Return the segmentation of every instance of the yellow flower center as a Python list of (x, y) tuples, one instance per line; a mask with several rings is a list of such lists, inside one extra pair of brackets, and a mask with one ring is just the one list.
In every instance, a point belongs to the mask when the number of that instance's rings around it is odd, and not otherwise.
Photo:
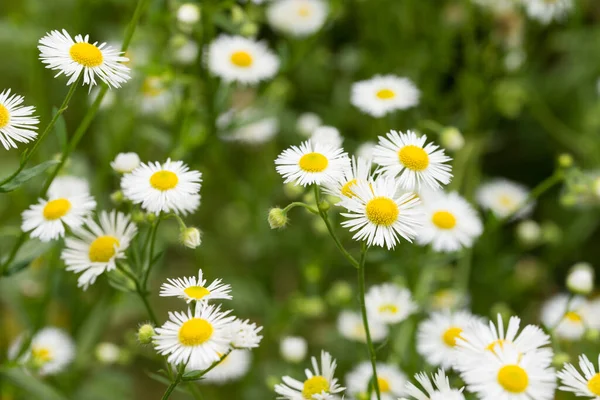
[(161, 191), (165, 191), (170, 190), (176, 187), (179, 180), (176, 174), (170, 171), (163, 170), (155, 173), (151, 176), (150, 181), (151, 186), (156, 189)]
[(600, 396), (600, 373), (597, 373), (589, 380), (587, 385), (589, 390), (596, 396)]
[(323, 155), (319, 153), (313, 152), (312, 153), (308, 153), (302, 156), (299, 161), (299, 167), (303, 170), (307, 172), (322, 172), (327, 168), (328, 164), (328, 159)]
[(432, 218), (432, 222), (439, 228), (448, 230), (453, 228), (456, 224), (456, 220), (455, 216), (451, 213), (447, 211), (438, 211), (433, 214)]
[(399, 150), (398, 155), (400, 161), (404, 167), (414, 171), (423, 171), (428, 167), (429, 163), (429, 156), (425, 150), (420, 147), (413, 145), (408, 145)]
[(341, 190), (341, 193), (345, 196), (351, 198), (356, 194), (351, 190), (351, 187), (355, 185), (357, 183), (357, 179), (353, 179), (344, 184)]
[(387, 379), (379, 377), (378, 376), (377, 380), (380, 391), (380, 392), (385, 393), (390, 392), (391, 388), (389, 383)]
[(510, 196), (506, 195), (500, 195), (499, 197), (499, 201), (502, 206), (509, 208), (513, 208), (515, 205), (515, 201)]
[(245, 68), (251, 66), (253, 62), (253, 58), (252, 55), (245, 51), (237, 51), (232, 54), (230, 58), (232, 63), (237, 66)]
[(311, 10), (309, 6), (308, 5), (304, 5), (298, 8), (298, 15), (302, 17), (309, 17), (311, 14)]
[(390, 304), (386, 304), (379, 307), (378, 310), (381, 313), (388, 313), (395, 314), (398, 312), (398, 308), (396, 305)]
[(447, 346), (452, 347), (456, 346), (456, 342), (459, 337), (460, 339), (460, 336), (463, 331), (461, 328), (456, 327), (452, 327), (445, 331), (445, 332), (442, 337), (444, 342)]
[(368, 202), (366, 206), (366, 216), (371, 222), (377, 225), (390, 226), (395, 222), (399, 214), (399, 209), (396, 203), (391, 199), (387, 197), (376, 197)]
[(178, 337), (180, 343), (186, 346), (196, 346), (206, 342), (212, 335), (214, 330), (212, 325), (206, 320), (199, 318), (192, 318), (184, 323), (179, 330)]
[(506, 341), (502, 339), (497, 339), (499, 340), (494, 341), (487, 346), (486, 349), (487, 350), (492, 351), (490, 352), (495, 353), (494, 349), (498, 344), (502, 349)]
[(376, 95), (379, 99), (386, 100), (391, 99), (395, 97), (395, 93), (391, 90), (387, 89), (380, 89), (376, 94)]
[(103, 55), (99, 48), (89, 43), (81, 42), (82, 43), (77, 43), (71, 46), (69, 53), (72, 59), (76, 62), (86, 67), (97, 67), (103, 63)]
[(116, 248), (119, 247), (120, 243), (116, 237), (108, 235), (104, 235), (106, 236), (101, 236), (94, 240), (90, 246), (89, 251), (89, 258), (91, 262), (101, 262), (106, 263), (114, 256), (116, 252)]
[(32, 356), (35, 360), (37, 364), (38, 363), (42, 364), (52, 360), (51, 351), (47, 348), (39, 347), (33, 347), (31, 351)]
[(64, 198), (59, 198), (61, 199), (56, 199), (48, 202), (45, 206), (43, 210), (43, 215), (46, 220), (56, 220), (66, 215), (69, 210), (71, 209), (71, 205), (70, 201)]
[(3, 128), (8, 125), (8, 124), (10, 120), (10, 115), (7, 108), (4, 105), (0, 104), (0, 129)]
[(303, 387), (302, 394), (305, 399), (312, 399), (313, 395), (322, 393), (324, 391), (328, 394), (329, 383), (325, 377), (321, 376), (314, 376), (308, 379), (304, 382)]
[(529, 379), (526, 371), (521, 367), (517, 365), (506, 365), (499, 370), (497, 377), (498, 383), (507, 391), (511, 393), (523, 393), (527, 388), (529, 383)]
[(143, 95), (147, 97), (155, 97), (159, 95), (165, 91), (165, 90), (160, 79), (156, 78), (146, 78), (143, 83), (141, 90)]
[(184, 290), (184, 293), (190, 297), (191, 297), (197, 300), (201, 299), (206, 296), (210, 294), (210, 291), (204, 287), (200, 286), (190, 286)]
[(572, 311), (565, 313), (565, 319), (566, 319), (571, 322), (577, 323), (581, 323), (582, 321), (582, 317), (576, 312)]

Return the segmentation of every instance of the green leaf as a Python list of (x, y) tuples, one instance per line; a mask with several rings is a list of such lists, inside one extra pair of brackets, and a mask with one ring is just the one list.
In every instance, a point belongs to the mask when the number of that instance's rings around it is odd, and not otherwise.
[(67, 398), (58, 392), (51, 386), (37, 379), (20, 368), (2, 368), (0, 371), (0, 376), (7, 382), (9, 382), (29, 393), (34, 399), (51, 400), (67, 400)]
[[(58, 118), (55, 123), (54, 129), (58, 138), (59, 144), (63, 151), (66, 149), (68, 141), (67, 140), (67, 132), (66, 123), (62, 114)], [(58, 110), (55, 106), (53, 109), (53, 115), (58, 114)]]
[(49, 160), (30, 168), (26, 169), (22, 171), (10, 181), (0, 187), (0, 192), (4, 193), (12, 191), (18, 188), (31, 179), (41, 174), (54, 165), (58, 164), (60, 162), (57, 160)]
[(186, 381), (191, 381), (200, 379), (204, 373), (204, 371), (202, 370), (196, 370), (192, 371), (189, 371), (183, 374), (183, 380)]
[(9, 266), (4, 273), (5, 276), (10, 276), (17, 273), (26, 268), (33, 262), (35, 258), (31, 258), (19, 261), (18, 261)]

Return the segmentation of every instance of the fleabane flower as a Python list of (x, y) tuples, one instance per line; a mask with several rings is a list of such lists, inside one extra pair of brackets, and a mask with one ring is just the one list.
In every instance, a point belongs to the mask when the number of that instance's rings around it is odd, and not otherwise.
[(247, 374), (251, 366), (252, 356), (251, 352), (247, 350), (240, 350), (234, 349), (214, 368), (204, 375), (202, 381), (204, 383), (211, 383), (219, 385), (238, 380)]
[(379, 136), (379, 143), (373, 154), (373, 161), (380, 166), (379, 171), (389, 176), (396, 177), (404, 189), (417, 191), (423, 188), (438, 190), (441, 186), (449, 183), (452, 177), (451, 166), (446, 163), (452, 159), (446, 156), (443, 149), (431, 143), (426, 144), (427, 136), (419, 136), (410, 130), (405, 133), (392, 130), (384, 137)]
[(283, 359), (288, 362), (297, 363), (301, 362), (305, 358), (307, 351), (308, 346), (307, 342), (304, 338), (300, 337), (291, 336), (287, 336), (282, 338), (280, 342), (280, 352)]
[(422, 214), (418, 207), (419, 199), (415, 197), (413, 193), (399, 194), (397, 181), (390, 177), (380, 176), (374, 182), (359, 181), (352, 186), (353, 198), (346, 197), (342, 199), (341, 205), (349, 211), (341, 214), (349, 220), (341, 222), (343, 227), (349, 228), (351, 232), (355, 232), (353, 239), (366, 241), (368, 246), (374, 245), (391, 249), (399, 242), (401, 237), (410, 242), (417, 236), (417, 230), (421, 225), (420, 221)]
[(31, 106), (23, 106), (24, 97), (16, 94), (11, 94), (11, 90), (7, 89), (0, 92), (0, 142), (7, 151), (11, 148), (17, 148), (17, 142), (22, 143), (27, 143), (33, 140), (37, 137), (37, 126), (39, 122), (39, 118), (33, 115), (35, 111), (35, 107)]
[[(366, 333), (361, 315), (357, 312), (348, 311), (344, 310), (339, 314), (337, 322), (337, 328), (340, 334), (347, 339), (359, 342), (366, 343)], [(369, 330), (371, 338), (373, 342), (379, 342), (383, 340), (388, 336), (389, 330), (388, 326), (377, 320), (371, 319), (369, 321)]]
[(137, 153), (133, 152), (126, 153), (119, 153), (115, 158), (110, 164), (113, 170), (121, 174), (123, 174), (131, 172), (140, 165), (141, 161)]
[(572, 11), (574, 4), (572, 0), (527, 0), (522, 2), (529, 17), (538, 21), (544, 24), (548, 24), (554, 20), (559, 21), (563, 19)]
[(552, 329), (557, 337), (562, 339), (574, 341), (582, 338), (585, 333), (586, 329), (590, 324), (590, 304), (586, 299), (580, 296), (576, 296), (572, 298), (566, 294), (557, 294), (545, 302), (541, 311), (541, 321), (548, 329)]
[(391, 283), (387, 283), (379, 285), (373, 286), (368, 290), (365, 298), (367, 311), (370, 318), (378, 320), (383, 323), (388, 324), (395, 324), (403, 321), (418, 309), (417, 305), (412, 299), (411, 292), (407, 289), (403, 288)]
[(177, 96), (173, 88), (169, 87), (168, 83), (161, 76), (148, 76), (143, 81), (140, 90), (139, 103), (139, 107), (142, 114), (153, 116), (163, 113), (171, 107), (176, 101)]
[[(395, 365), (382, 363), (377, 363), (376, 367), (377, 373), (377, 380), (381, 396), (381, 400), (397, 400), (397, 397), (405, 393), (404, 388), (407, 381), (406, 375), (401, 371)], [(373, 377), (372, 366), (370, 362), (366, 361), (361, 363), (349, 372), (346, 377), (347, 393), (354, 398), (363, 398), (369, 391), (369, 387)], [(372, 393), (371, 399), (376, 399), (376, 394)]]
[(225, 133), (221, 137), (223, 140), (243, 143), (251, 145), (259, 145), (270, 141), (276, 136), (279, 130), (279, 122), (276, 117), (265, 115), (265, 111), (254, 108), (246, 108), (242, 110), (231, 110), (221, 115), (217, 120), (217, 127)]
[(203, 276), (203, 272), (200, 268), (198, 272), (198, 277), (193, 276), (173, 279), (168, 278), (167, 283), (163, 283), (160, 290), (160, 296), (165, 297), (177, 297), (183, 299), (188, 303), (195, 301), (208, 301), (218, 299), (231, 299), (231, 285), (222, 283), (221, 279), (216, 279), (207, 286), (207, 281)]
[(318, 31), (325, 24), (328, 13), (328, 7), (326, 2), (322, 0), (280, 0), (271, 3), (267, 9), (267, 18), (270, 25), (276, 30), (288, 35), (299, 37), (304, 37), (312, 34)]
[(141, 204), (142, 209), (157, 214), (161, 212), (172, 212), (185, 215), (196, 210), (201, 202), (199, 193), (202, 181), (200, 172), (192, 170), (181, 161), (172, 161), (168, 159), (164, 164), (157, 162), (147, 164), (143, 163), (130, 173), (124, 175), (121, 180), (121, 187), (125, 196), (136, 204)]
[(342, 148), (337, 148), (327, 144), (317, 143), (308, 140), (297, 146), (292, 146), (281, 153), (275, 161), (276, 167), (276, 171), (285, 179), (284, 183), (293, 182), (297, 185), (308, 186), (306, 185), (315, 184), (319, 185), (337, 180), (343, 178), (344, 171), (350, 162), (348, 157)]
[(479, 187), (476, 194), (477, 201), (483, 209), (489, 210), (498, 218), (505, 218), (509, 217), (520, 218), (529, 214), (533, 207), (533, 203), (528, 201), (529, 191), (525, 186), (502, 178), (498, 178), (484, 184)]
[(431, 244), (434, 251), (441, 252), (451, 252), (466, 248), (472, 247), (474, 241), (482, 234), (483, 226), (477, 213), (466, 200), (461, 197), (458, 193), (452, 192), (447, 194), (439, 191), (427, 196), (423, 201), (423, 205), (422, 209), (424, 213), (423, 224), (416, 241), (421, 244)]
[(334, 399), (336, 395), (344, 391), (345, 388), (340, 386), (335, 376), (336, 362), (328, 352), (322, 351), (321, 356), (320, 365), (315, 357), (311, 358), (313, 370), (305, 369), (306, 380), (300, 381), (288, 376), (282, 377), (283, 383), (275, 385), (275, 392), (279, 395), (278, 399), (299, 400), (327, 400)]
[(168, 356), (167, 361), (175, 365), (186, 364), (189, 370), (202, 370), (208, 368), (230, 349), (231, 335), (231, 324), (235, 318), (228, 315), (231, 311), (221, 311), (220, 306), (210, 305), (205, 302), (197, 302), (193, 311), (188, 309), (187, 313), (181, 312), (170, 312), (168, 321), (161, 327), (155, 329), (157, 334), (154, 338), (155, 349), (162, 355)]
[(235, 319), (230, 326), (231, 332), (231, 346), (238, 349), (249, 349), (258, 347), (263, 337), (263, 336), (258, 334), (263, 330), (263, 326), (258, 326), (248, 320)]
[[(54, 327), (47, 327), (38, 331), (31, 340), (31, 344), (25, 353), (18, 361), (22, 363), (28, 364), (35, 368), (40, 375), (54, 375), (64, 371), (73, 360), (75, 355), (75, 344), (71, 336), (61, 329)], [(14, 341), (9, 350), (9, 358), (15, 358), (22, 345), (23, 337), (21, 336)]]
[[(420, 384), (425, 391), (424, 392), (411, 382), (406, 385), (405, 392), (410, 396), (416, 400), (465, 400), (463, 393), (463, 388), (459, 389), (452, 388), (448, 378), (443, 369), (439, 369), (431, 379), (426, 373), (422, 372), (415, 375), (415, 378)], [(399, 400), (409, 400), (404, 397)]]
[[(573, 393), (577, 396), (590, 398), (596, 400), (600, 400), (600, 370), (597, 374), (594, 364), (588, 359), (586, 355), (579, 355), (579, 365), (581, 372), (578, 371), (573, 365), (569, 363), (564, 366), (563, 370), (559, 371), (557, 375), (561, 382), (560, 390)], [(600, 368), (600, 355), (598, 360), (599, 370)]]
[(47, 193), (49, 198), (61, 197), (62, 196), (74, 196), (86, 194), (90, 195), (90, 188), (88, 180), (82, 177), (70, 175), (58, 175), (52, 182), (48, 189)]
[(98, 42), (89, 43), (89, 36), (76, 35), (74, 40), (64, 28), (61, 32), (54, 30), (39, 40), (40, 59), (50, 70), (58, 70), (56, 77), (63, 74), (69, 78), (67, 85), (75, 83), (83, 73), (83, 84), (91, 87), (97, 84), (96, 77), (111, 87), (118, 88), (130, 79), (130, 69), (122, 63), (130, 61), (127, 57), (122, 56), (121, 52), (109, 46), (105, 43), (98, 45)]
[(351, 95), (351, 103), (365, 113), (375, 117), (382, 117), (387, 114), (397, 110), (404, 110), (418, 105), (420, 96), (420, 91), (410, 79), (393, 75), (378, 75), (370, 79), (353, 83)]
[(87, 289), (103, 272), (115, 270), (117, 261), (126, 258), (125, 253), (137, 231), (136, 225), (132, 223), (127, 215), (113, 210), (109, 213), (104, 211), (100, 213), (98, 223), (90, 217), (85, 223), (85, 228), (81, 227), (73, 230), (74, 237), (67, 237), (65, 241), (65, 248), (62, 252), (61, 257), (67, 266), (67, 270), (82, 274), (78, 277), (78, 286)]
[(351, 198), (354, 196), (353, 189), (357, 182), (361, 181), (365, 182), (369, 181), (371, 173), (371, 161), (360, 157), (356, 158), (352, 157), (351, 162), (343, 168), (343, 173), (336, 180), (324, 183), (324, 192), (340, 199), (341, 200), (337, 203), (339, 206), (343, 198)]
[(344, 140), (340, 133), (338, 129), (332, 126), (322, 125), (314, 130), (310, 138), (312, 142), (316, 143), (320, 143), (331, 146), (336, 147), (341, 147)]
[(279, 59), (263, 42), (259, 42), (240, 36), (236, 36), (220, 35), (209, 45), (206, 57), (208, 68), (210, 72), (227, 82), (231, 82), (235, 81), (244, 84), (254, 84), (271, 78), (276, 75), (279, 68)]

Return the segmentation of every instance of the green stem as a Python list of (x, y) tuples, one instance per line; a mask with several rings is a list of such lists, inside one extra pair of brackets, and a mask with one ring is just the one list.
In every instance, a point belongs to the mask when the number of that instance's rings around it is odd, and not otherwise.
[(145, 291), (151, 270), (154, 253), (155, 244), (157, 231), (161, 220), (161, 216), (159, 215), (158, 219), (153, 225), (151, 229), (150, 240), (150, 247), (144, 269), (143, 273), (142, 286), (143, 290)]
[(316, 209), (311, 207), (307, 204), (302, 202), (292, 202), (282, 210), (286, 213), (295, 207), (302, 207), (314, 214), (319, 214), (319, 210)]
[(19, 237), (13, 246), (8, 258), (4, 263), (0, 265), (0, 277), (8, 274), (8, 270), (11, 264), (15, 258), (20, 248), (25, 242), (27, 238), (27, 233), (23, 232)]
[(147, 293), (142, 291), (139, 285), (136, 285), (137, 292), (145, 307), (152, 323), (156, 326), (159, 326), (158, 321), (156, 316), (151, 306), (147, 297)]
[(161, 399), (163, 400), (167, 400), (180, 382), (182, 381), (183, 369), (181, 369), (178, 373), (175, 379), (168, 387)]

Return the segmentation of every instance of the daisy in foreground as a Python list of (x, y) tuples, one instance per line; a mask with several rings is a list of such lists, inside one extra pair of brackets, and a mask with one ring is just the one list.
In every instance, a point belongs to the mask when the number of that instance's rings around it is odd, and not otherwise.
[[(582, 372), (581, 374), (571, 363), (565, 365), (563, 370), (557, 373), (557, 376), (563, 385), (559, 387), (560, 390), (574, 393), (577, 397), (586, 397), (598, 400), (600, 399), (600, 372), (596, 373), (595, 365), (584, 355), (580, 355), (579, 360), (579, 366)], [(600, 355), (597, 361), (600, 369)]]
[(324, 183), (324, 192), (340, 199), (340, 200), (346, 197), (351, 198), (354, 196), (353, 189), (357, 182), (362, 181), (366, 182), (369, 180), (371, 172), (371, 161), (360, 157), (358, 158), (352, 157), (350, 164), (346, 165), (343, 171), (343, 175), (340, 176), (334, 181)]
[(265, 43), (259, 42), (240, 36), (235, 36), (221, 35), (212, 42), (209, 47), (206, 55), (208, 68), (213, 74), (228, 82), (236, 81), (245, 84), (255, 84), (261, 81), (272, 78), (277, 72), (279, 68), (279, 60), (275, 54), (267, 47)]
[[(33, 337), (29, 348), (19, 361), (28, 364), (38, 371), (39, 375), (54, 375), (63, 371), (73, 361), (75, 354), (75, 344), (72, 338), (65, 332), (61, 329), (53, 327), (46, 327), (37, 332)], [(21, 336), (14, 341), (9, 350), (9, 358), (16, 357), (24, 338)]]
[(505, 179), (500, 178), (491, 181), (482, 185), (477, 191), (476, 195), (477, 201), (484, 209), (489, 210), (498, 218), (505, 218), (509, 217), (520, 218), (525, 216), (533, 209), (533, 203), (527, 203), (529, 191), (525, 186)]
[[(416, 386), (410, 382), (406, 385), (405, 392), (413, 398), (417, 400), (465, 400), (462, 389), (455, 389), (450, 386), (449, 380), (443, 369), (439, 369), (435, 375), (432, 375), (432, 379), (425, 373), (419, 373), (415, 375), (415, 379), (419, 382), (425, 391), (424, 392)], [(404, 397), (399, 400), (409, 400)]]
[(381, 176), (371, 183), (365, 181), (357, 182), (352, 188), (353, 198), (343, 198), (341, 205), (349, 211), (341, 214), (349, 220), (342, 222), (342, 226), (349, 228), (351, 232), (355, 232), (353, 239), (366, 241), (368, 246), (375, 245), (392, 249), (399, 242), (401, 237), (410, 242), (417, 234), (417, 230), (421, 225), (420, 221), (422, 214), (417, 206), (421, 203), (412, 193), (398, 194), (398, 184), (394, 178)]
[(168, 278), (166, 283), (161, 286), (160, 296), (165, 297), (178, 297), (183, 299), (188, 303), (195, 301), (206, 301), (216, 299), (229, 299), (233, 298), (230, 294), (231, 286), (227, 284), (223, 284), (220, 279), (216, 279), (209, 285), (206, 284), (207, 280), (203, 278), (203, 272), (200, 268), (198, 272), (198, 277), (188, 277), (172, 279)]
[(125, 252), (137, 232), (137, 228), (124, 213), (113, 211), (109, 213), (103, 211), (99, 217), (99, 224), (92, 219), (87, 219), (85, 229), (81, 228), (73, 230), (74, 238), (68, 237), (65, 241), (65, 248), (62, 252), (61, 257), (67, 266), (67, 270), (82, 274), (78, 277), (78, 286), (86, 290), (103, 272), (115, 270), (117, 261), (126, 257)]
[(15, 94), (11, 95), (11, 90), (7, 89), (0, 93), (0, 142), (7, 151), (11, 148), (17, 148), (16, 142), (27, 143), (33, 140), (37, 137), (37, 126), (39, 122), (39, 118), (32, 115), (35, 111), (35, 107), (31, 106), (22, 106), (24, 98)]
[[(377, 380), (381, 395), (381, 400), (397, 400), (400, 395), (405, 394), (404, 388), (407, 381), (405, 374), (400, 371), (396, 366), (391, 364), (377, 363), (376, 367), (377, 371)], [(355, 398), (366, 399), (370, 384), (373, 376), (371, 363), (367, 361), (360, 364), (347, 374), (346, 378), (347, 390), (348, 394)], [(376, 399), (376, 394), (372, 393), (372, 399)]]
[(129, 61), (128, 57), (123, 57), (121, 52), (109, 46), (105, 43), (98, 45), (98, 42), (89, 43), (89, 36), (76, 35), (74, 41), (65, 29), (61, 31), (52, 31), (40, 39), (38, 48), (40, 52), (40, 59), (50, 70), (58, 70), (56, 77), (62, 74), (70, 78), (67, 83), (68, 86), (77, 81), (83, 73), (83, 84), (91, 87), (97, 84), (96, 77), (111, 87), (117, 88), (130, 79), (130, 69), (122, 64)]
[(154, 163), (142, 164), (130, 173), (124, 175), (121, 180), (121, 187), (125, 196), (136, 204), (141, 204), (141, 207), (150, 212), (157, 214), (161, 212), (172, 212), (185, 215), (196, 210), (201, 202), (199, 193), (202, 181), (200, 172), (192, 170), (181, 161), (172, 161), (168, 159), (164, 164)]
[(398, 177), (402, 187), (407, 190), (419, 190), (424, 187), (436, 190), (450, 182), (452, 176), (450, 165), (445, 164), (452, 159), (446, 156), (443, 149), (431, 143), (426, 145), (426, 136), (419, 136), (410, 130), (405, 133), (392, 130), (384, 137), (379, 136), (379, 143), (373, 154), (373, 161), (380, 166), (379, 171), (389, 176)]
[(387, 75), (381, 76), (377, 75), (369, 80), (360, 81), (353, 84), (351, 96), (351, 103), (362, 111), (374, 117), (381, 117), (394, 111), (407, 109), (415, 106), (419, 103), (420, 93), (418, 89), (410, 79), (393, 75)]
[(306, 379), (302, 382), (288, 376), (282, 377), (283, 383), (275, 385), (275, 392), (279, 395), (278, 399), (299, 400), (325, 400), (334, 399), (335, 395), (341, 393), (345, 389), (338, 384), (338, 380), (334, 377), (336, 366), (336, 362), (328, 352), (322, 351), (321, 358), (320, 369), (316, 357), (311, 358), (313, 370), (305, 369)]
[(285, 179), (284, 183), (293, 182), (297, 185), (307, 186), (314, 183), (318, 185), (343, 179), (344, 172), (350, 163), (348, 156), (341, 148), (337, 148), (321, 143), (315, 143), (310, 140), (304, 142), (299, 146), (292, 146), (281, 153), (275, 161), (277, 172)]
[(378, 320), (383, 323), (388, 324), (395, 324), (404, 320), (418, 309), (417, 304), (412, 300), (411, 293), (408, 289), (402, 288), (390, 283), (374, 286), (370, 288), (365, 297), (366, 305), (369, 317)]
[(280, 0), (270, 4), (267, 10), (267, 18), (270, 25), (275, 29), (286, 34), (299, 37), (307, 36), (319, 30), (324, 24), (327, 18), (328, 10), (327, 3), (322, 0)]

